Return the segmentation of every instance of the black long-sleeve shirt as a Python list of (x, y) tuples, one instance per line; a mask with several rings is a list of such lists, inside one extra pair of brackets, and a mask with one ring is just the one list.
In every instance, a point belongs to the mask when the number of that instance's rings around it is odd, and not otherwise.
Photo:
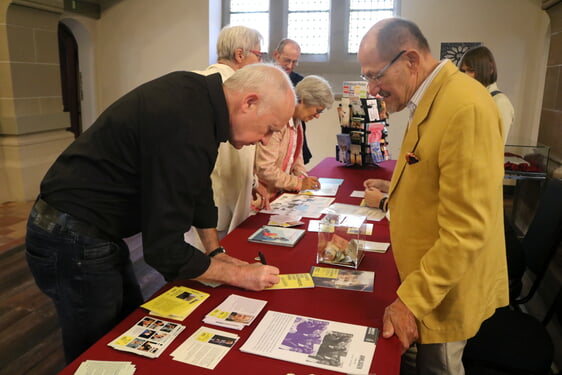
[(49, 170), (41, 183), (41, 196), (51, 205), (99, 228), (115, 238), (124, 238), (142, 231), (145, 260), (168, 280), (197, 277), (206, 271), (210, 264), (210, 258), (183, 241), (183, 235), (192, 225), (199, 228), (215, 228), (217, 220), (217, 210), (214, 204), (210, 177), (217, 155), (218, 144), (229, 138), (229, 118), (220, 75), (203, 76), (188, 72), (174, 72), (141, 85), (118, 100), (102, 113), (95, 123), (64, 151)]

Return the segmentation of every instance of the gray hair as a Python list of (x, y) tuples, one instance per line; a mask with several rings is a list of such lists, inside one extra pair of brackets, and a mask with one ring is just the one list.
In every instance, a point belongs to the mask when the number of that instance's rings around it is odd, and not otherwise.
[(282, 39), (279, 43), (276, 49), (279, 53), (283, 53), (286, 45), (291, 44), (295, 45), (298, 49), (300, 54), (301, 49), (299, 44), (295, 41), (291, 39), (285, 38), (287, 39)]
[(417, 25), (413, 21), (398, 17), (381, 20), (379, 25), (381, 26), (377, 35), (377, 49), (379, 52), (379, 56), (386, 59), (390, 59), (397, 54), (409, 44), (413, 45), (420, 51), (430, 53), (430, 47), (425, 37)]
[(245, 26), (225, 26), (221, 31), (218, 37), (217, 44), (216, 46), (218, 59), (233, 61), (234, 59), (234, 54), (237, 48), (243, 49), (246, 55), (250, 53), (249, 51), (255, 48), (256, 45), (261, 45), (263, 38), (259, 31)]
[(259, 63), (248, 65), (238, 70), (222, 84), (228, 89), (235, 92), (257, 92), (262, 98), (262, 102), (259, 108), (259, 113), (272, 108), (272, 104), (286, 98), (287, 92), (294, 92), (292, 84), (287, 74), (280, 68), (272, 64)]
[(297, 96), (306, 106), (318, 106), (329, 109), (334, 101), (334, 96), (332, 92), (331, 87), (328, 81), (321, 77), (316, 75), (307, 76), (297, 84), (295, 88)]

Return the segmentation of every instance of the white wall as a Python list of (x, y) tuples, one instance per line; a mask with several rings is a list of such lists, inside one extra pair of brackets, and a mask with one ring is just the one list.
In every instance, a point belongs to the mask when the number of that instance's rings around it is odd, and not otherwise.
[(402, 0), (402, 15), (416, 22), (421, 28), (429, 42), (434, 55), (438, 58), (441, 42), (452, 42), (471, 41), (482, 42), (494, 53), (498, 70), (498, 85), (510, 98), (516, 110), (516, 118), (509, 141), (518, 138), (533, 140), (537, 138), (545, 76), (549, 42), (549, 18), (546, 12), (540, 9), (541, 0), (473, 0), (469, 2), (461, 0), (450, 0), (445, 2), (438, 0)]
[[(441, 42), (481, 42), (493, 51), (498, 67), (498, 85), (510, 98), (515, 108), (516, 116), (508, 141), (533, 141), (537, 139), (549, 44), (549, 17), (540, 7), (541, 0), (446, 0), (402, 0), (401, 15), (417, 23), (428, 40), (434, 56), (439, 59)], [(334, 156), (335, 134), (329, 133), (338, 129), (333, 127), (332, 118), (326, 113), (318, 120), (318, 124), (307, 129), (307, 135), (314, 158), (310, 165), (326, 156)], [(407, 114), (403, 112), (391, 115), (389, 131), (390, 150), (393, 160), (399, 157), (399, 149), (407, 121)], [(359, 72), (359, 64), (356, 71), (344, 73), (339, 78), (357, 80)], [(341, 87), (334, 87), (335, 92), (341, 92)]]
[(168, 0), (164, 1), (144, 0), (122, 0), (103, 12), (97, 23), (97, 37), (96, 54), (98, 109), (102, 110), (128, 91), (143, 83), (172, 71), (202, 69), (209, 65), (209, 2), (205, 0)]

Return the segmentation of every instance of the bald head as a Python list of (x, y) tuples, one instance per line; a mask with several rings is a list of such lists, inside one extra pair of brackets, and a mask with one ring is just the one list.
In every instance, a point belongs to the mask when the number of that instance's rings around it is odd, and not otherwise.
[(365, 53), (374, 53), (379, 58), (383, 60), (389, 60), (403, 49), (414, 49), (425, 54), (430, 54), (430, 49), (426, 39), (417, 25), (411, 21), (400, 18), (388, 18), (378, 22), (366, 33), (361, 42), (359, 50), (363, 49)]
[(273, 132), (281, 130), (289, 120), (292, 115), (296, 101), (294, 90), (288, 76), (278, 67), (268, 64), (251, 64), (239, 70), (223, 83), (224, 90), (229, 112), (231, 127), (230, 143), (239, 148), (245, 145), (254, 144), (258, 142), (267, 143)]
[(400, 18), (389, 18), (377, 22), (366, 34), (361, 41), (358, 53), (358, 59), (361, 66), (361, 74), (368, 79), (368, 90), (371, 95), (379, 95), (383, 97), (387, 106), (387, 110), (391, 113), (404, 109), (410, 99), (426, 77), (431, 73), (438, 63), (431, 55), (427, 41), (416, 24), (410, 21)]

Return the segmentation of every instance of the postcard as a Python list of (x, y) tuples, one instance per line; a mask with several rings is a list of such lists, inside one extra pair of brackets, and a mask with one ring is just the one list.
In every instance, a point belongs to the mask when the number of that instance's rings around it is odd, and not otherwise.
[(345, 269), (340, 269), (324, 267), (312, 266), (311, 273), (315, 286), (328, 288), (352, 290), (369, 292), (373, 292), (375, 273), (371, 271), (365, 271)]

